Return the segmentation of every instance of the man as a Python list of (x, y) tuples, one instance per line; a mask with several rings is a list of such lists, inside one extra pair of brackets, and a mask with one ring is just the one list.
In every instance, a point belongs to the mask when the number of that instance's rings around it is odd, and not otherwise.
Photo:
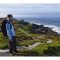
[(11, 15), (7, 15), (7, 22), (9, 23), (6, 23), (6, 27), (7, 35), (9, 38), (9, 52), (13, 54), (15, 52), (17, 52), (16, 45), (16, 40), (14, 28), (12, 24), (13, 18), (13, 16)]

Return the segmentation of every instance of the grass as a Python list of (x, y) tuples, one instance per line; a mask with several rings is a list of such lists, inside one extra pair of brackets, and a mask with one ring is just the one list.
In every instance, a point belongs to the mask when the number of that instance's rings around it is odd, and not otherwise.
[(49, 44), (42, 44), (38, 46), (37, 46), (33, 49), (31, 50), (35, 51), (39, 52), (37, 53), (43, 54), (43, 51), (48, 49), (48, 46), (53, 47), (60, 46), (60, 43), (53, 43)]
[(3, 36), (1, 32), (0, 35), (0, 49), (3, 49), (8, 48), (8, 40), (9, 42), (8, 38)]
[[(47, 40), (50, 39), (53, 41), (53, 43), (57, 43), (58, 44), (60, 42), (60, 39), (54, 35), (48, 35), (48, 34), (32, 34), (32, 33), (28, 33), (29, 35), (25, 34), (26, 33), (26, 31), (22, 29), (18, 29), (16, 30), (16, 36), (17, 36), (17, 44), (18, 46), (27, 46), (30, 45), (36, 42), (42, 42), (42, 43), (46, 43)], [(8, 41), (10, 40), (7, 37), (4, 37), (0, 31), (0, 48), (6, 48), (8, 46)], [(33, 36), (35, 39), (31, 39)], [(42, 38), (40, 38), (41, 36)], [(23, 31), (22, 30), (23, 30)], [(24, 31), (24, 32), (23, 31)], [(3, 37), (3, 38), (2, 37)], [(39, 38), (38, 38), (39, 37)]]
[[(37, 46), (31, 50), (22, 50), (22, 51), (20, 51), (20, 53), (16, 55), (23, 55), (23, 56), (34, 56), (35, 55), (36, 56), (36, 55), (39, 56), (44, 54), (44, 50), (48, 50), (49, 45), (50, 47), (56, 47), (56, 46), (60, 46), (60, 38), (57, 37), (57, 36), (54, 35), (51, 35), (51, 34), (34, 34), (29, 32), (29, 31), (26, 30), (19, 27), (18, 29), (18, 26), (15, 24), (16, 25), (15, 28), (17, 28), (16, 30), (16, 36), (17, 36), (17, 44), (18, 46), (27, 46), (37, 42), (41, 42), (45, 44), (41, 44), (39, 46)], [(0, 31), (0, 49), (5, 49), (5, 48), (8, 48), (8, 43), (9, 43), (9, 40), (8, 37), (4, 37)], [(51, 44), (46, 44), (46, 42), (48, 39), (51, 39), (52, 40), (52, 43)], [(34, 36), (34, 39), (33, 39)], [(22, 53), (20, 54), (20, 53)]]
[(21, 50), (20, 53), (15, 54), (15, 56), (60, 56), (60, 49), (59, 51), (60, 47), (60, 44), (56, 43), (53, 43), (49, 44), (41, 44), (37, 46), (31, 50)]

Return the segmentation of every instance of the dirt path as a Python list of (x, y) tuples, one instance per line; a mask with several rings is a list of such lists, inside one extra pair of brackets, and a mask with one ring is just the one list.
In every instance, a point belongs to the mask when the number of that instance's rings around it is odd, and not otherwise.
[[(26, 50), (30, 50), (41, 44), (44, 44), (44, 43), (37, 42), (33, 44), (28, 46), (29, 47), (21, 46), (17, 46), (17, 48), (19, 51), (23, 49)], [(0, 49), (0, 56), (13, 56), (9, 53), (9, 49)], [(52, 43), (51, 40), (48, 40), (45, 44), (50, 43)]]
[[(28, 46), (28, 47), (23, 46), (19, 47), (21, 46), (17, 46), (17, 49), (20, 50), (25, 49), (26, 50), (30, 50), (40, 44), (42, 43), (39, 42), (37, 42), (33, 44)], [(9, 53), (9, 49), (0, 49), (0, 56), (13, 56)]]

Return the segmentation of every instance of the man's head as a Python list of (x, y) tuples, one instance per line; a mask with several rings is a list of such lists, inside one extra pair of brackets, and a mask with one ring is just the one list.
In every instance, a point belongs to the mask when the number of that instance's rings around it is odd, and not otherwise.
[(7, 15), (7, 21), (8, 19), (11, 23), (13, 19), (13, 16), (10, 14)]

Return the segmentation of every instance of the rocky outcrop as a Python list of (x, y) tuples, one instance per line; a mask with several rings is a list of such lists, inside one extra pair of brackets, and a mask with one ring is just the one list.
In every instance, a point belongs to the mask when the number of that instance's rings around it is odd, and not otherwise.
[(33, 33), (44, 34), (48, 33), (52, 34), (54, 32), (50, 29), (52, 28), (46, 27), (45, 27), (42, 25), (32, 24), (32, 27), (31, 32)]
[[(39, 25), (32, 23), (30, 27), (29, 26), (30, 30), (28, 30), (32, 33), (43, 34), (54, 34), (58, 36), (59, 38), (60, 36), (60, 34), (59, 34), (56, 32), (51, 29), (53, 28), (45, 27), (43, 26), (45, 25)], [(23, 21), (25, 20), (21, 20), (19, 21), (21, 25), (22, 24), (24, 26), (28, 26), (30, 23)]]

